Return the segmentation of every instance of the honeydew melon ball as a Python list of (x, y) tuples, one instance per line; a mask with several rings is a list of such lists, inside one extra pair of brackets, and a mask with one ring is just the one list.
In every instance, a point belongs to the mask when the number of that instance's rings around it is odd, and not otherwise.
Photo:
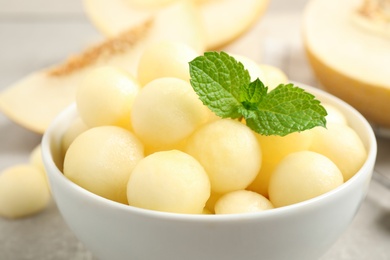
[(257, 134), (256, 133), (256, 137), (259, 142), (262, 149), (263, 156), (263, 160), (271, 162), (277, 162), (284, 158), (287, 155), (291, 153), (308, 149), (312, 143), (313, 135), (312, 131), (307, 130), (305, 131), (292, 133), (285, 136), (270, 135), (268, 136)]
[(131, 132), (120, 127), (114, 126), (100, 126), (88, 130), (79, 135), (72, 143), (67, 151), (64, 161), (64, 175), (72, 181), (87, 190), (108, 199), (127, 204), (126, 188), (129, 177), (134, 167), (143, 157), (143, 145)]
[(278, 162), (274, 162), (265, 160), (263, 158), (261, 168), (255, 179), (247, 188), (247, 190), (253, 191), (258, 193), (266, 197), (269, 197), (268, 193), (269, 181), (272, 174)]
[(222, 119), (221, 117), (215, 114), (216, 113), (211, 110), (212, 109), (207, 108), (208, 110), (208, 115), (209, 113), (208, 121), (206, 122), (211, 122), (216, 121)]
[(147, 154), (157, 151), (174, 149), (200, 126), (208, 120), (209, 114), (207, 107), (203, 105), (199, 98), (192, 88), (189, 82), (176, 78), (159, 78), (149, 83), (141, 89), (134, 102), (132, 110), (132, 126), (135, 133), (141, 140), (144, 143)]
[(255, 192), (246, 190), (239, 190), (224, 194), (215, 204), (215, 214), (230, 214), (245, 213), (258, 212), (274, 208), (271, 202), (265, 197)]
[(210, 178), (212, 192), (221, 194), (236, 190), (245, 189), (255, 178), (261, 167), (261, 158), (262, 154), (260, 146), (253, 131), (244, 124), (238, 121), (230, 119), (222, 119), (207, 124), (198, 129), (188, 140), (185, 150), (187, 153), (193, 156), (202, 164)]
[(326, 109), (327, 113), (326, 120), (327, 123), (335, 123), (347, 125), (347, 120), (345, 116), (339, 109), (332, 105), (327, 103), (322, 103), (322, 106)]
[(321, 127), (316, 127), (313, 132), (314, 134), (313, 142), (309, 150), (325, 155), (335, 163), (341, 171), (344, 177), (344, 181), (348, 180), (360, 169), (367, 157), (367, 153), (363, 143), (355, 131), (347, 125), (331, 123), (328, 123), (326, 129)]
[(327, 192), (343, 184), (343, 175), (336, 165), (328, 158), (321, 154), (310, 151), (300, 151), (288, 155), (278, 164), (271, 176), (269, 184), (269, 198), (272, 204), (276, 207), (281, 207), (304, 201), (318, 196)]
[(248, 189), (256, 192), (264, 196), (268, 197), (268, 192), (269, 180), (272, 173), (277, 164), (286, 156), (291, 153), (301, 151), (307, 150), (310, 148), (314, 134), (313, 134), (312, 130), (307, 130), (300, 132), (295, 132), (282, 137), (274, 135), (268, 136), (257, 134), (256, 135), (262, 149), (263, 159), (262, 166), (258, 174), (255, 179), (248, 187)]
[(77, 136), (89, 129), (89, 128), (80, 117), (77, 117), (70, 125), (66, 130), (62, 137), (61, 144), (63, 155), (65, 155), (67, 150), (68, 149), (70, 145)]
[(32, 150), (29, 156), (29, 163), (37, 167), (38, 167), (44, 174), (45, 170), (42, 158), (41, 149), (41, 145), (39, 144)]
[(248, 70), (249, 73), (252, 81), (256, 80), (258, 78), (262, 81), (264, 85), (268, 85), (267, 80), (264, 72), (260, 66), (257, 62), (248, 57), (236, 54), (229, 54), (233, 57), (238, 61), (242, 63), (245, 69)]
[(165, 77), (174, 77), (189, 81), (190, 77), (189, 70), (189, 62), (198, 56), (198, 53), (188, 45), (178, 42), (164, 41), (153, 44), (144, 51), (140, 59), (137, 72), (137, 77), (141, 85), (143, 86), (155, 79)]
[(205, 208), (206, 209), (210, 211), (210, 212), (214, 214), (215, 212), (214, 210), (215, 204), (218, 200), (223, 194), (216, 194), (218, 193), (211, 192), (210, 196), (206, 203)]
[(31, 164), (21, 164), (19, 165), (12, 166), (0, 172), (0, 216), (8, 218), (17, 218), (26, 217), (40, 212), (46, 208), (50, 200), (50, 192), (48, 188), (46, 180), (41, 169)]
[(130, 128), (130, 112), (133, 101), (139, 90), (139, 85), (135, 78), (123, 70), (112, 66), (105, 66), (94, 69), (85, 76), (78, 87), (76, 93), (76, 103), (79, 114), (87, 126), (92, 127), (107, 125), (111, 125), (120, 126), (126, 128)]
[[(29, 159), (29, 164), (38, 168), (40, 171), (46, 182), (46, 184), (49, 185), (48, 179), (44, 165), (42, 157), (42, 153), (41, 146), (40, 144), (34, 148), (30, 154)], [(50, 188), (48, 185), (49, 188), (50, 190)]]
[(202, 214), (207, 215), (209, 215), (214, 214), (209, 210), (210, 209), (204, 208), (202, 212)]
[(259, 64), (259, 65), (263, 72), (265, 77), (266, 86), (268, 86), (269, 90), (269, 91), (277, 87), (278, 85), (283, 84), (287, 84), (288, 82), (288, 78), (286, 74), (280, 69), (274, 66), (266, 64)]
[(130, 205), (137, 207), (153, 210), (178, 213), (201, 214), (210, 195), (210, 183), (207, 175), (201, 164), (191, 156), (183, 152), (176, 150), (157, 152), (146, 157), (137, 164), (132, 173), (129, 179), (127, 187), (127, 197)]

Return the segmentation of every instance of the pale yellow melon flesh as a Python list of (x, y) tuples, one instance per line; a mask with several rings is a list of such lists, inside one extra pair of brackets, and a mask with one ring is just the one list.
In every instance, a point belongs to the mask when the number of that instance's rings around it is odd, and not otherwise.
[(155, 24), (156, 28), (155, 31), (158, 31), (158, 37), (168, 38), (173, 40), (178, 39), (181, 43), (184, 40), (186, 44), (198, 51), (203, 51), (205, 48), (204, 32), (197, 9), (194, 3), (190, 1), (176, 1), (169, 5), (159, 8), (148, 9), (144, 8), (138, 8), (131, 5), (124, 0), (83, 0), (85, 12), (92, 22), (102, 33), (108, 37), (114, 37), (143, 23), (154, 16), (163, 16)]
[(177, 1), (183, 1), (181, 0), (123, 0), (123, 1), (132, 6), (139, 8), (160, 8), (173, 3)]
[[(177, 2), (192, 2), (197, 7), (200, 20), (199, 25), (204, 29), (205, 37), (205, 44), (207, 49), (214, 49), (220, 47), (229, 43), (240, 36), (250, 28), (264, 12), (268, 4), (269, 0), (181, 0)], [(137, 20), (146, 13), (155, 11), (156, 8), (146, 9), (138, 8), (133, 5), (126, 4), (126, 0), (84, 0), (85, 4), (85, 12), (90, 17), (93, 24), (104, 34), (108, 36), (114, 35), (134, 25), (135, 16)], [(171, 30), (168, 26), (165, 31)]]
[[(199, 40), (201, 38), (200, 31), (190, 26), (197, 24), (193, 19), (191, 6), (184, 2), (161, 10), (154, 16), (128, 31), (107, 40), (71, 58), (62, 64), (33, 73), (10, 86), (0, 93), (0, 110), (9, 118), (24, 127), (38, 133), (43, 133), (57, 114), (74, 101), (76, 89), (79, 82), (89, 70), (102, 65), (110, 65), (120, 67), (135, 76), (140, 56), (149, 45), (159, 41), (171, 40), (184, 43), (197, 49), (200, 53), (204, 52)], [(172, 32), (167, 32), (165, 28), (171, 28)]]
[(206, 1), (202, 1), (198, 6), (205, 31), (206, 45), (208, 49), (217, 49), (235, 40), (248, 30), (264, 13), (268, 5), (269, 0), (210, 0)]
[[(84, 9), (88, 17), (95, 26), (102, 32), (106, 35), (110, 37), (117, 35), (132, 28), (136, 27), (143, 23), (154, 16), (156, 10), (147, 9), (132, 7), (125, 0), (121, 0), (115, 1), (115, 4), (107, 4), (111, 1), (103, 0), (83, 0)], [(102, 8), (105, 12), (100, 12)]]
[(192, 48), (200, 54), (204, 52), (206, 47), (204, 37), (204, 31), (200, 24), (200, 19), (195, 6), (191, 1), (179, 1), (178, 2), (163, 8), (158, 11), (155, 17), (155, 20), (148, 42), (154, 42), (166, 40), (179, 42), (187, 45)]
[(141, 53), (141, 47), (137, 42), (139, 38), (143, 38), (150, 28), (146, 25), (138, 30), (134, 30), (90, 48), (78, 55), (71, 58), (61, 65), (35, 72), (29, 75), (10, 86), (0, 93), (0, 110), (12, 120), (24, 127), (38, 133), (43, 133), (55, 116), (67, 106), (71, 104), (75, 99), (75, 95), (79, 82), (88, 71), (100, 65), (112, 65), (121, 67), (134, 74), (137, 65), (133, 62)]
[(303, 30), (304, 43), (308, 59), (316, 76), (324, 88), (333, 94), (343, 99), (359, 110), (367, 119), (373, 123), (387, 128), (390, 127), (390, 76), (389, 70), (390, 66), (390, 44), (388, 38), (374, 30), (370, 32), (369, 28), (360, 26), (355, 19), (356, 12), (362, 3), (362, 0), (312, 0), (307, 5), (304, 13)]
[(75, 91), (80, 74), (70, 77), (61, 78), (56, 77), (52, 77), (48, 75), (47, 71), (40, 71), (31, 74), (8, 88), (4, 92), (0, 94), (0, 108), (3, 113), (16, 123), (32, 131), (39, 133), (43, 133), (53, 118), (63, 109), (72, 102)]

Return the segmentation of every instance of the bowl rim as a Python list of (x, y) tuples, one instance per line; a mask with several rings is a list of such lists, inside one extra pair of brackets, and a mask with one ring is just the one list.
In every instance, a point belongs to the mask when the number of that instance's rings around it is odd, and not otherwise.
[[(258, 212), (234, 214), (189, 214), (165, 212), (139, 208), (110, 200), (95, 194), (74, 183), (66, 177), (56, 165), (51, 154), (51, 141), (59, 126), (65, 118), (69, 121), (70, 117), (75, 118), (77, 111), (76, 105), (74, 102), (64, 110), (54, 119), (45, 132), (42, 139), (42, 159), (46, 170), (46, 174), (60, 179), (68, 189), (71, 189), (106, 207), (126, 212), (148, 218), (167, 219), (177, 221), (200, 222), (224, 222), (248, 220), (258, 220), (263, 218), (276, 217), (287, 214), (291, 214), (298, 211), (300, 212), (327, 202), (327, 198), (331, 198), (351, 186), (356, 180), (369, 173), (371, 181), (371, 177), (375, 163), (377, 151), (377, 145), (375, 135), (371, 126), (368, 122), (357, 110), (347, 103), (339, 98), (330, 94), (324, 90), (301, 83), (291, 82), (300, 87), (307, 89), (310, 93), (313, 89), (315, 96), (320, 95), (319, 100), (323, 97), (329, 99), (348, 110), (356, 118), (360, 121), (368, 138), (367, 143), (367, 159), (357, 173), (341, 185), (330, 191), (311, 199), (290, 205)], [(51, 178), (48, 175), (50, 183)]]

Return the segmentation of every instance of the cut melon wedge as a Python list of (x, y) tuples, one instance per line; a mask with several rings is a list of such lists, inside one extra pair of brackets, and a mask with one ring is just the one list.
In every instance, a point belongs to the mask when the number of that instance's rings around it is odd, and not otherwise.
[(56, 115), (75, 100), (75, 93), (80, 81), (91, 69), (104, 65), (116, 66), (126, 70), (132, 75), (136, 75), (138, 62), (144, 50), (152, 44), (161, 41), (174, 41), (184, 43), (199, 51), (200, 55), (203, 51), (203, 41), (199, 40), (202, 36), (201, 31), (197, 29), (198, 22), (195, 22), (194, 10), (189, 2), (178, 2), (178, 4), (167, 7), (157, 12), (151, 17), (130, 30), (90, 48), (82, 53), (71, 58), (62, 64), (33, 73), (10, 86), (0, 93), (0, 110), (9, 118), (29, 130), (42, 134)]
[(183, 1), (181, 0), (123, 0), (126, 2), (130, 5), (135, 7), (142, 8), (159, 8), (164, 7), (177, 1)]
[(206, 45), (208, 49), (217, 49), (233, 41), (239, 37), (255, 24), (259, 17), (261, 17), (267, 8), (269, 0), (209, 0), (207, 1), (203, 1), (198, 4), (202, 22), (205, 29)]
[(205, 50), (205, 35), (198, 12), (196, 5), (192, 2), (186, 0), (176, 1), (169, 5), (159, 8), (148, 9), (142, 8), (137, 8), (131, 5), (125, 0), (83, 0), (85, 12), (92, 22), (102, 33), (110, 38), (118, 35), (138, 27), (150, 20), (155, 19), (153, 32), (155, 38), (160, 38), (179, 41), (185, 43), (194, 49), (200, 52)]
[[(390, 43), (385, 26), (379, 29), (377, 21), (371, 23), (369, 19), (361, 16), (360, 11), (365, 1), (359, 0), (311, 0), (306, 7), (304, 12), (303, 29), (304, 44), (309, 62), (321, 85), (331, 93), (343, 99), (359, 110), (372, 123), (386, 128), (390, 127), (390, 74)], [(388, 23), (387, 31), (390, 27), (390, 23)], [(364, 19), (363, 27), (361, 19)]]
[(76, 73), (72, 76), (60, 77), (51, 76), (48, 71), (40, 71), (31, 74), (5, 90), (0, 96), (0, 108), (3, 113), (16, 123), (32, 131), (39, 133), (43, 133), (53, 118), (63, 109), (71, 103), (79, 80), (82, 73)]
[[(176, 4), (179, 2), (193, 2), (197, 7), (201, 21), (199, 24), (205, 30), (205, 42), (207, 49), (215, 49), (227, 44), (240, 36), (250, 28), (264, 12), (268, 4), (269, 0), (179, 0)], [(84, 0), (85, 13), (90, 17), (93, 24), (104, 34), (108, 36), (113, 36), (122, 31), (130, 28), (139, 21), (156, 11), (156, 8), (141, 8), (130, 4), (125, 0)], [(166, 31), (172, 30), (167, 26)]]
[[(86, 14), (91, 21), (101, 32), (109, 37), (112, 37), (130, 29), (136, 27), (150, 19), (156, 14), (156, 10), (139, 8), (134, 7), (130, 5), (125, 0), (115, 1), (116, 4), (107, 4), (111, 1), (103, 0), (84, 0), (83, 3)], [(103, 12), (101, 11), (101, 7), (105, 11)]]

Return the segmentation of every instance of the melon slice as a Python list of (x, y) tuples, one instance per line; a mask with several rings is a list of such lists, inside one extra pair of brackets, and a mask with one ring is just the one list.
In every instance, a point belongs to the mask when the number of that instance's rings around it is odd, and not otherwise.
[[(214, 49), (223, 46), (237, 38), (250, 28), (264, 12), (268, 4), (269, 0), (177, 0), (176, 2), (184, 2), (191, 1), (197, 6), (201, 20), (200, 25), (204, 28), (206, 45), (207, 49)], [(122, 31), (131, 28), (137, 20), (157, 10), (154, 8), (142, 8), (136, 5), (131, 5), (129, 0), (84, 0), (85, 12), (90, 18), (93, 24), (104, 34), (108, 36), (116, 35)], [(171, 30), (167, 26), (166, 31)]]
[(111, 1), (105, 0), (84, 0), (84, 8), (86, 13), (96, 27), (109, 38), (113, 37), (138, 27), (155, 17), (153, 33), (157, 34), (153, 38), (165, 38), (171, 40), (176, 40), (187, 44), (194, 49), (200, 52), (205, 50), (204, 30), (202, 26), (196, 5), (190, 1), (177, 0), (169, 5), (159, 8), (148, 9), (135, 7), (131, 5), (125, 0), (115, 0)]
[(238, 38), (253, 26), (260, 16), (261, 17), (265, 11), (268, 4), (269, 0), (208, 0), (204, 1), (201, 1), (198, 5), (203, 25), (205, 29), (206, 45), (208, 49), (213, 49), (220, 48)]
[[(107, 65), (116, 66), (126, 70), (135, 76), (140, 56), (146, 48), (157, 41), (173, 41), (180, 42), (192, 47), (202, 53), (203, 49), (201, 39), (202, 35), (197, 26), (199, 23), (195, 21), (196, 16), (192, 5), (187, 2), (179, 2), (176, 4), (160, 10), (149, 18), (130, 30), (116, 36), (88, 49), (82, 53), (71, 58), (62, 64), (33, 73), (20, 80), (0, 93), (0, 110), (12, 120), (24, 127), (38, 133), (43, 133), (56, 115), (75, 100), (75, 93), (80, 80), (92, 69), (98, 66)], [(166, 28), (171, 28), (167, 32)]]
[(180, 0), (125, 0), (124, 2), (128, 3), (129, 5), (140, 8), (160, 8), (168, 5), (173, 3), (177, 1), (182, 1)]
[[(110, 1), (104, 0), (84, 0), (83, 3), (86, 14), (93, 24), (104, 34), (110, 37), (117, 35), (132, 28), (136, 27), (150, 19), (154, 16), (157, 10), (139, 8), (130, 6), (125, 0), (115, 1), (115, 4), (106, 4)], [(103, 12), (101, 11), (101, 7), (105, 11)]]
[[(304, 12), (303, 27), (304, 44), (310, 64), (321, 85), (331, 93), (343, 99), (355, 107), (372, 123), (386, 128), (390, 127), (390, 71), (390, 22), (390, 1), (368, 0), (311, 0), (306, 7)], [(374, 5), (376, 11), (371, 10)]]

